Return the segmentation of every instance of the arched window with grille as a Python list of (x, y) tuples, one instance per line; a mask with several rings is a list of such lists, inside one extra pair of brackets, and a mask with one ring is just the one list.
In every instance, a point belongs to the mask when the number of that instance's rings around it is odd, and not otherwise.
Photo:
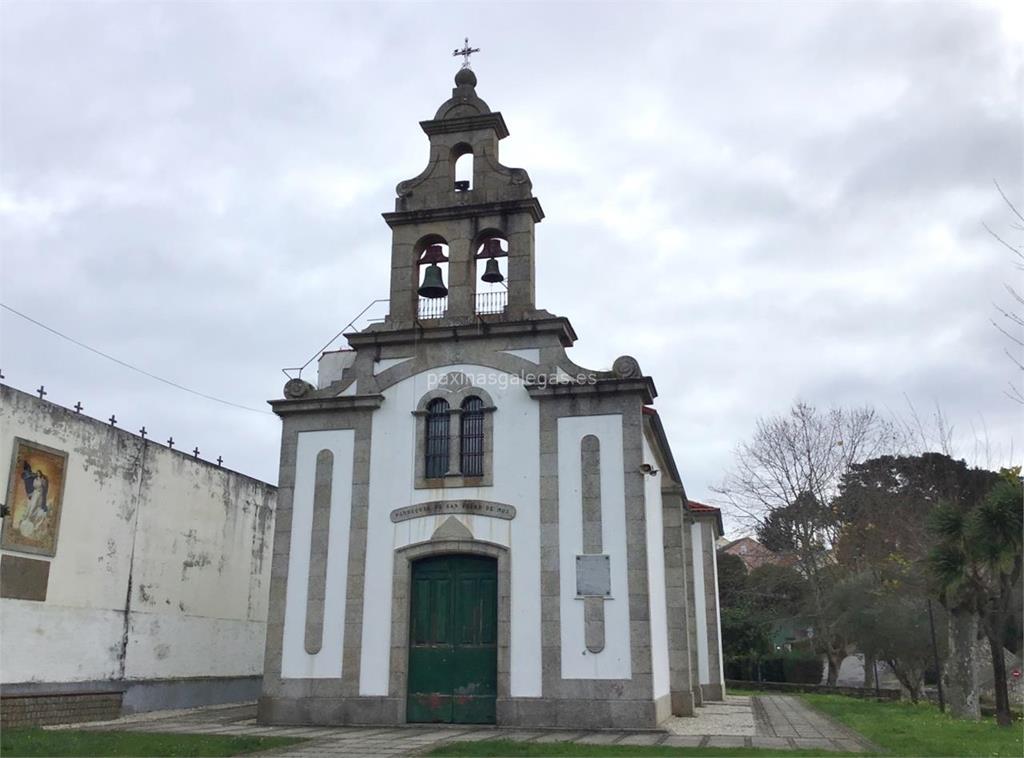
[(460, 466), (462, 475), (469, 477), (478, 477), (483, 475), (484, 461), (484, 444), (485, 440), (483, 402), (479, 397), (471, 396), (464, 400), (462, 404), (460, 439), (461, 443), (460, 450), (461, 454)]
[(430, 391), (421, 396), (412, 412), (416, 427), (416, 446), (414, 488), (419, 489), (454, 489), (464, 487), (493, 487), (493, 428), (496, 406), (487, 391), (474, 385), (463, 372), (453, 371), (439, 379), (439, 388)]
[(443, 399), (438, 398), (431, 401), (427, 406), (425, 452), (425, 477), (430, 478), (437, 478), (445, 476), (449, 468), (449, 403)]

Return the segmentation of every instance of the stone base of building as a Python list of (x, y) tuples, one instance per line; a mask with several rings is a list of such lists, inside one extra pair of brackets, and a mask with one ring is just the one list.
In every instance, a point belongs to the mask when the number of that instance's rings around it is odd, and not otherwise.
[[(589, 729), (609, 728), (636, 729), (654, 728), (671, 715), (671, 698), (667, 695), (657, 700), (609, 700), (530, 698), (498, 698), (496, 705), (496, 725), (511, 727), (559, 727)], [(407, 724), (404, 698), (378, 697), (313, 697), (291, 698), (264, 696), (259, 699), (257, 720), (262, 724), (281, 725), (361, 725), (390, 726)]]
[(701, 688), (699, 685), (695, 685), (691, 691), (693, 702), (695, 707), (699, 707), (703, 705), (704, 701), (703, 693)]
[(672, 709), (672, 699), (670, 693), (660, 697), (655, 700), (656, 719), (657, 725), (670, 718), (674, 715)]
[(696, 706), (693, 691), (673, 691), (671, 694), (671, 711), (673, 715), (680, 716), (694, 716)]
[(724, 687), (720, 684), (704, 684), (700, 685), (703, 701), (722, 701), (724, 698)]
[(118, 718), (121, 714), (123, 692), (119, 691), (74, 692), (43, 694), (0, 695), (0, 720), (5, 728), (10, 728), (108, 720)]
[(0, 721), (7, 727), (74, 723), (114, 719), (122, 715), (157, 710), (188, 708), (228, 703), (252, 701), (259, 696), (262, 678), (258, 676), (244, 677), (212, 677), (140, 680), (105, 680), (47, 683), (31, 682), (0, 685)]
[(125, 689), (123, 708), (125, 714), (144, 712), (156, 710), (187, 708), (230, 703), (251, 702), (259, 697), (262, 684), (262, 676), (244, 677), (212, 677), (129, 681), (124, 683)]

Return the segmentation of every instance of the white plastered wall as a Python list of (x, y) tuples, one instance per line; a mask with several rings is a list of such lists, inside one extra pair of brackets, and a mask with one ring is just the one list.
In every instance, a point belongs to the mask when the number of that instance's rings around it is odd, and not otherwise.
[(211, 466), (196, 463), (190, 457), (151, 447), (147, 467), (153, 474), (140, 503), (135, 541), (132, 612), (126, 668), (129, 678), (160, 678), (253, 675), (262, 673), (262, 649), (264, 645), (272, 545), (272, 514), (263, 510), (260, 494), (252, 480), (227, 475)]
[[(488, 500), (513, 505), (518, 514), (510, 521), (483, 516), (457, 517), (478, 539), (508, 546), (511, 552), (510, 694), (514, 697), (540, 697), (541, 685), (539, 461), (539, 409), (515, 376), (482, 366), (459, 364), (437, 368), (408, 378), (384, 390), (384, 402), (373, 415), (366, 575), (359, 692), (366, 697), (388, 695), (389, 676), (391, 623), (394, 549), (429, 539), (435, 528), (447, 518), (427, 517), (393, 524), (389, 515), (394, 509), (422, 502), (469, 499)], [(497, 410), (493, 414), (493, 486), (435, 490), (414, 488), (416, 425), (412, 412), (424, 394), (439, 387), (439, 380), (452, 371), (461, 371), (489, 394)]]
[[(625, 507), (622, 415), (616, 414), (558, 418), (559, 548), (561, 632), (561, 675), (563, 679), (631, 679), (631, 665)], [(581, 441), (587, 435), (596, 435), (600, 444), (600, 485), (603, 552), (610, 557), (611, 597), (604, 601), (605, 647), (598, 653), (591, 653), (586, 648), (583, 599), (576, 596), (576, 556), (583, 552), (582, 506), (581, 494), (582, 478)]]
[[(354, 455), (354, 429), (298, 433), (296, 464), (282, 650), (281, 678), (339, 678), (342, 674), (342, 657), (347, 581), (349, 533)], [(327, 563), (323, 613), (322, 647), (315, 655), (305, 651), (305, 634), (314, 503), (314, 491), (317, 457), (322, 450), (329, 450), (333, 455)]]
[[(711, 644), (717, 644), (718, 676), (718, 682), (724, 686), (725, 681), (724, 672), (724, 652), (722, 644), (721, 603), (719, 591), (717, 557), (717, 543), (714, 532), (706, 543), (711, 554), (713, 571), (716, 623), (717, 639), (711, 640)], [(709, 525), (709, 529), (714, 529)]]
[[(56, 555), (52, 557), (2, 551), (6, 554), (50, 562), (46, 601), (0, 600), (0, 673), (3, 683), (58, 683), (108, 680), (259, 675), (262, 671), (276, 490), (271, 486), (150, 443), (134, 435), (4, 386), (0, 415), (0, 485), (6, 493), (14, 436), (67, 452), (68, 458)], [(130, 611), (125, 612), (131, 584)]]

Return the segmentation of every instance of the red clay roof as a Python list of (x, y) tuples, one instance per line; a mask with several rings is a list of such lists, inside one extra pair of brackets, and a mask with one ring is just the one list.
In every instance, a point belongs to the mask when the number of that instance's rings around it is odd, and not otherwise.
[(711, 506), (692, 500), (687, 501), (689, 509), (695, 512), (700, 512), (715, 513), (720, 512), (720, 508)]

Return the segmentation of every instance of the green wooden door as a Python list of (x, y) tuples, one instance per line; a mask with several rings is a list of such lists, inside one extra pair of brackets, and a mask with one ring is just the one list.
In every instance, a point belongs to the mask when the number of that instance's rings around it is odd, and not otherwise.
[(412, 568), (407, 718), (408, 722), (495, 723), (497, 667), (497, 562), (494, 558), (460, 555), (446, 555), (417, 560)]

